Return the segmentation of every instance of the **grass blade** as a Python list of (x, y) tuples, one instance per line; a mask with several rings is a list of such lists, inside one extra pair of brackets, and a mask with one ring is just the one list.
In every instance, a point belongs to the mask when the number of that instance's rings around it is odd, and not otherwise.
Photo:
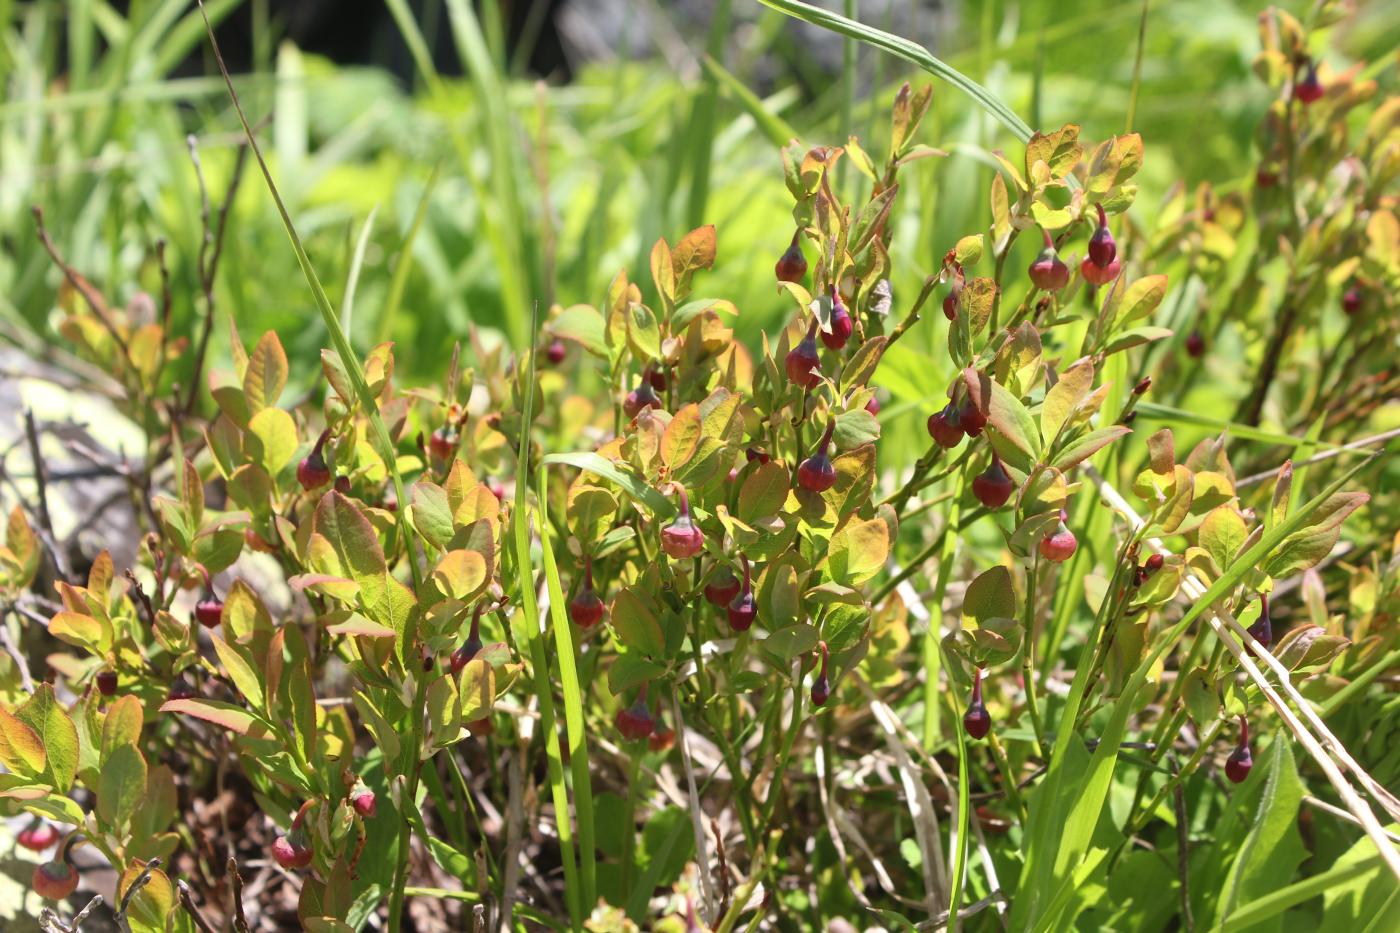
[(341, 323), (344, 334), (347, 340), (351, 337), (355, 293), (369, 238), (372, 232), (377, 211), (376, 206), (367, 217), (361, 229), (347, 274), (346, 284), (342, 301)]
[(592, 905), (596, 900), (596, 852), (594, 840), (593, 804), (581, 687), (576, 666), (569, 619), (566, 614), (565, 595), (552, 549), (547, 512), (547, 466), (542, 464), (538, 476), (539, 523), (545, 576), (550, 598), (550, 614), (559, 665), (569, 749), (581, 866), (583, 904)]
[(418, 234), (424, 223), (440, 173), (441, 161), (435, 163), (418, 203), (413, 220), (402, 244), (392, 276), (388, 296), (378, 324), (376, 344), (384, 342), (390, 338), (394, 321), (400, 308), (409, 273), (413, 265), (413, 248)]
[[(205, 23), (210, 43), (246, 137), (262, 172), (296, 256), (299, 265), (311, 289), (326, 329), (371, 425), (371, 437), (393, 480), (397, 502), (409, 502), (398, 466), (395, 446), (364, 376), (360, 361), (341, 329), (336, 314), (299, 237), (238, 98), (209, 20), (206, 14)], [(408, 517), (408, 509), (397, 509), (397, 520), (403, 539), (408, 546), (409, 562), (416, 590), (422, 586), (422, 572), (414, 555), (415, 532)], [(200, 1), (200, 9), (204, 12), (204, 4)]]
[(798, 0), (760, 0), (763, 4), (795, 18), (866, 43), (891, 53), (917, 66), (952, 85), (971, 98), (989, 114), (1024, 142), (1032, 136), (1032, 129), (1002, 100), (986, 88), (934, 56), (926, 49), (914, 42)]
[(708, 55), (702, 61), (704, 69), (733, 96), (737, 103), (751, 116), (773, 145), (780, 148), (801, 137), (796, 130), (779, 116), (766, 108), (762, 100), (741, 81)]

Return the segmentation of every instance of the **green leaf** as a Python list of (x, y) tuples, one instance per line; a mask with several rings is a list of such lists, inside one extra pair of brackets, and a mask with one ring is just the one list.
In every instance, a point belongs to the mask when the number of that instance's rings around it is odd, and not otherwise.
[(629, 654), (621, 654), (609, 668), (608, 675), (609, 690), (616, 696), (620, 696), (627, 691), (643, 682), (651, 681), (663, 674), (666, 669), (663, 665)]
[(1046, 393), (1040, 416), (1041, 432), (1047, 442), (1053, 443), (1065, 423), (1069, 421), (1076, 410), (1092, 388), (1095, 371), (1093, 359), (1084, 359), (1061, 374), (1059, 380)]
[(1132, 432), (1130, 428), (1122, 425), (1113, 425), (1094, 430), (1079, 436), (1065, 445), (1064, 449), (1054, 456), (1052, 466), (1061, 471), (1066, 471), (1079, 464), (1116, 440)]
[(746, 477), (740, 489), (736, 516), (742, 521), (747, 522), (778, 513), (786, 502), (790, 488), (788, 471), (780, 462), (771, 461), (761, 464)]
[(9, 712), (0, 704), (0, 761), (10, 771), (22, 776), (37, 777), (45, 772), (46, 756), (44, 745), (35, 730)]
[(1040, 447), (1040, 436), (1033, 418), (1019, 399), (998, 382), (990, 382), (990, 405), (987, 413), (988, 423), (1009, 442), (1034, 460), (1039, 459)]
[(849, 450), (876, 441), (882, 431), (877, 417), (862, 408), (843, 412), (837, 416), (833, 439), (838, 450)]
[(298, 447), (295, 424), (290, 414), (279, 408), (266, 408), (253, 416), (249, 421), (249, 431), (252, 436), (249, 453), (270, 476), (275, 476), (290, 462)]
[(984, 628), (993, 618), (1014, 618), (1017, 613), (1017, 601), (1009, 569), (1002, 565), (997, 565), (978, 575), (967, 587), (962, 608), (962, 623), (964, 628), (973, 629)]
[(868, 521), (852, 516), (831, 537), (827, 553), (827, 569), (833, 581), (850, 586), (856, 586), (874, 577), (884, 566), (890, 551), (890, 528), (883, 520), (876, 518)]
[(411, 487), (412, 505), (412, 519), (415, 527), (427, 542), (439, 550), (445, 550), (454, 535), (454, 518), (447, 491), (442, 487), (421, 479)]
[(1217, 686), (1204, 668), (1195, 668), (1187, 674), (1182, 688), (1182, 692), (1187, 711), (1198, 730), (1202, 731), (1218, 720), (1221, 714), (1221, 702)]
[(178, 699), (167, 701), (160, 707), (160, 711), (189, 715), (215, 724), (241, 735), (259, 735), (272, 732), (268, 724), (253, 714), (234, 705), (219, 701), (198, 699)]
[(254, 415), (275, 404), (286, 384), (288, 373), (288, 361), (284, 350), (275, 332), (265, 332), (249, 356), (248, 366), (244, 374), (242, 387), (250, 415)]
[(1198, 533), (1199, 543), (1212, 557), (1219, 568), (1229, 567), (1239, 549), (1248, 538), (1248, 528), (1236, 509), (1228, 505), (1222, 505), (1209, 512), (1203, 521)]
[(43, 683), (37, 686), (32, 697), (15, 711), (15, 716), (31, 728), (42, 743), (46, 758), (44, 774), (48, 777), (56, 791), (64, 794), (71, 787), (77, 770), (79, 755), (77, 730), (72, 720), (57, 698), (51, 684)]
[(628, 647), (650, 657), (658, 657), (664, 654), (665, 642), (659, 622), (649, 603), (630, 588), (624, 587), (615, 595), (610, 609), (609, 620), (622, 643)]
[(548, 331), (558, 337), (579, 343), (585, 350), (603, 359), (608, 359), (608, 350), (605, 338), (605, 323), (601, 314), (593, 307), (583, 304), (570, 306), (563, 311), (548, 324)]
[(210, 637), (222, 665), (242, 697), (256, 709), (261, 710), (264, 696), (264, 687), (254, 668), (250, 657), (240, 648), (228, 644), (216, 634), (211, 633)]
[(97, 813), (109, 828), (119, 833), (145, 795), (147, 779), (147, 763), (137, 748), (130, 744), (119, 746), (106, 758), (101, 769), (97, 791)]

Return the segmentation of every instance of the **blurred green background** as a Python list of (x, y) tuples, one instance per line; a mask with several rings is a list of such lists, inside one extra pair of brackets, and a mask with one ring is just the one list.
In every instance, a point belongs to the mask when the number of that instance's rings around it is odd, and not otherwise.
[[(624, 266), (643, 282), (649, 244), (706, 221), (719, 227), (719, 264), (697, 284), (701, 294), (732, 299), (742, 311), (737, 333), (751, 342), (791, 311), (773, 289), (772, 264), (791, 236), (791, 220), (776, 142), (787, 124), (806, 145), (835, 144), (854, 132), (873, 154), (883, 150), (892, 95), (901, 82), (934, 80), (904, 63), (792, 20), (751, 0), (618, 0), (387, 2), (360, 25), (347, 9), (336, 29), (363, 32), (354, 64), (311, 53), (327, 25), (299, 21), (295, 4), (209, 0), (251, 121), (258, 122), (275, 175), (332, 300), (342, 304), (357, 239), (371, 222), (349, 327), (357, 348), (392, 338), (403, 375), (428, 379), (444, 369), (453, 341), (475, 327), (517, 342), (527, 335), (531, 303), (600, 303), (609, 279)], [(4, 339), (37, 351), (53, 341), (58, 274), (36, 240), (29, 206), (40, 203), (66, 257), (118, 302), (159, 287), (153, 244), (165, 238), (174, 286), (176, 332), (191, 335), (199, 313), (195, 257), (200, 241), (200, 199), (185, 137), (194, 134), (215, 203), (226, 186), (240, 135), (194, 4), (188, 0), (0, 2), (5, 100), (0, 107), (0, 312)], [(829, 0), (823, 5), (911, 37), (1001, 96), (1034, 127), (1079, 122), (1089, 141), (1124, 132), (1143, 6), (1136, 2), (887, 3)], [(1251, 135), (1268, 95), (1250, 75), (1260, 4), (1174, 0), (1149, 4), (1134, 123), (1148, 146), (1132, 223), (1150, 226), (1157, 205), (1173, 185), (1241, 178), (1252, 173)], [(895, 314), (900, 314), (957, 237), (986, 227), (991, 148), (1019, 154), (1019, 144), (953, 89), (939, 85), (921, 140), (951, 153), (908, 169), (895, 235)], [(275, 328), (294, 357), (293, 379), (310, 383), (325, 336), (266, 189), (250, 165), (232, 215), (217, 297), (246, 338)], [(1335, 68), (1395, 56), (1400, 40), (1400, 3), (1367, 3), (1317, 51)], [(890, 359), (881, 374), (895, 398), (915, 405), (932, 392), (914, 354)], [(434, 170), (398, 313), (389, 313), (392, 276)], [(916, 331), (910, 350), (942, 345), (942, 322)], [(864, 200), (864, 177), (845, 172), (846, 198)], [(772, 119), (757, 119), (735, 84), (748, 88)], [(723, 64), (733, 83), (702, 65), (707, 52)], [(218, 326), (213, 359), (226, 353), (226, 327)], [(550, 42), (562, 47), (553, 66), (538, 53)]]

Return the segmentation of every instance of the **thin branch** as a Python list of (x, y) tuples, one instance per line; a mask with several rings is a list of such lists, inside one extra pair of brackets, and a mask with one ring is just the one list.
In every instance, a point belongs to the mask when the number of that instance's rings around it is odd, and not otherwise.
[[(1294, 468), (1314, 464), (1353, 451), (1380, 444), (1400, 436), (1400, 427), (1342, 445), (1296, 462), (1290, 462)], [(1236, 490), (1260, 483), (1276, 476), (1284, 468), (1281, 466), (1239, 479), (1235, 484)]]
[(214, 929), (204, 917), (194, 902), (192, 892), (189, 885), (181, 878), (176, 883), (178, 899), (183, 909), (187, 912), (198, 929), (203, 933), (215, 933)]
[(112, 337), (125, 359), (130, 363), (130, 351), (126, 341), (117, 328), (111, 317), (111, 311), (105, 299), (92, 284), (65, 261), (51, 238), (44, 223), (44, 216), (42, 208), (34, 204), (31, 209), (35, 220), (38, 237), (55, 264), (63, 273), (70, 284), (83, 296), (95, 315)]

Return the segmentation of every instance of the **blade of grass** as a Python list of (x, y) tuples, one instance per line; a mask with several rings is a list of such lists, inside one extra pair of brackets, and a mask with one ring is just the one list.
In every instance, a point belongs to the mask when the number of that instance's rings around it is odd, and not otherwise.
[[(214, 34), (212, 24), (206, 16), (205, 21), (208, 38), (248, 142), (261, 170), (301, 269), (311, 289), (326, 329), (371, 425), (371, 437), (393, 480), (397, 502), (409, 502), (397, 462), (395, 446), (364, 376), (360, 361), (341, 330), (335, 311), (317, 275), (287, 210), (259, 145), (240, 103)], [(422, 584), (422, 572), (414, 555), (415, 533), (407, 515), (408, 509), (398, 509), (397, 520), (403, 539), (408, 547), (409, 563), (416, 591)], [(203, 12), (203, 0), (198, 1)]]
[(1315, 875), (1278, 889), (1252, 901), (1232, 913), (1224, 922), (1212, 929), (1222, 933), (1253, 928), (1295, 906), (1322, 895), (1328, 890), (1376, 869), (1383, 864), (1381, 857), (1377, 854)]
[(355, 293), (369, 238), (372, 232), (377, 211), (377, 205), (370, 212), (362, 226), (349, 267), (342, 301), (341, 320), (342, 329), (347, 341), (351, 336)]
[[(706, 70), (703, 86), (695, 97), (691, 120), (687, 126), (687, 132), (690, 137), (688, 148), (692, 158), (691, 182), (687, 207), (687, 223), (692, 228), (704, 224), (709, 192), (719, 81), (713, 72)], [(729, 33), (731, 0), (718, 0), (711, 15), (705, 58), (717, 61), (723, 56)]]
[(952, 85), (974, 100), (984, 110), (1024, 142), (1032, 136), (1032, 130), (1005, 102), (981, 85), (934, 56), (926, 49), (914, 42), (798, 0), (759, 0), (764, 4), (787, 15), (861, 41), (891, 53), (917, 66)]
[(771, 143), (780, 148), (787, 145), (794, 139), (800, 139), (800, 134), (789, 124), (766, 107), (761, 99), (741, 81), (708, 55), (702, 61), (703, 67), (736, 101), (752, 118)]
[(383, 343), (389, 339), (401, 304), (409, 273), (413, 264), (413, 246), (426, 217), (437, 182), (440, 176), (441, 159), (435, 163), (422, 191), (412, 222), (401, 246), (391, 279), (389, 291), (383, 312), (380, 317), (377, 331), (376, 344)]
[[(1308, 439), (1266, 430), (1232, 421), (1210, 417), (1199, 413), (1151, 402), (1143, 401), (1136, 405), (1139, 419), (1170, 423), (1175, 426), (1194, 425), (1209, 428), (1214, 431), (1227, 431), (1233, 436), (1241, 439), (1282, 446), (1297, 447), (1311, 443)], [(1318, 441), (1317, 446), (1330, 449), (1336, 445)]]
[(586, 728), (583, 709), (583, 696), (576, 667), (569, 619), (566, 614), (565, 595), (552, 549), (547, 511), (548, 490), (547, 486), (548, 466), (542, 463), (538, 472), (538, 515), (544, 570), (550, 601), (550, 614), (560, 672), (573, 785), (574, 806), (582, 873), (582, 902), (590, 906), (596, 902), (596, 857), (593, 802)]
[(1149, 12), (1150, 0), (1142, 0), (1141, 13), (1137, 37), (1133, 74), (1125, 124), (1124, 134), (1128, 134), (1132, 132), (1136, 113), (1141, 83), (1142, 66)]

